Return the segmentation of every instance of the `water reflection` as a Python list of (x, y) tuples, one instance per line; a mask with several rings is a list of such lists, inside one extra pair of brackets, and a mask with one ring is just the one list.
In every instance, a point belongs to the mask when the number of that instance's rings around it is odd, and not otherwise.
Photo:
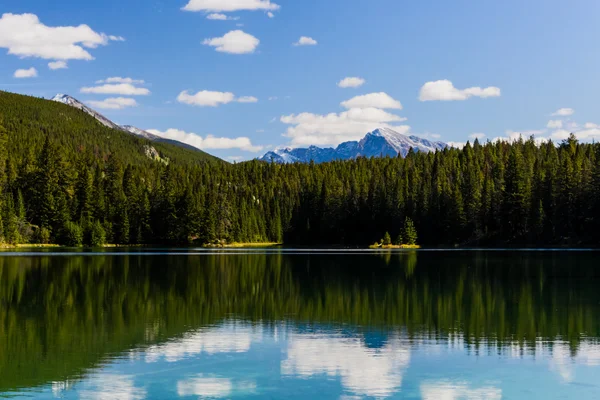
[(492, 386), (477, 388), (470, 387), (465, 383), (455, 383), (444, 381), (440, 381), (436, 382), (426, 382), (421, 385), (421, 392), (423, 400), (456, 400), (460, 399), (473, 400), (498, 400), (502, 398), (502, 393), (501, 389)]
[(187, 333), (181, 339), (169, 340), (168, 342), (151, 346), (144, 351), (146, 363), (156, 362), (163, 359), (167, 362), (177, 362), (187, 357), (191, 357), (203, 353), (209, 354), (226, 353), (240, 353), (247, 352), (250, 348), (252, 340), (260, 340), (262, 335), (261, 330), (231, 322), (212, 329), (204, 329)]
[(249, 381), (234, 383), (230, 378), (206, 377), (200, 375), (196, 377), (183, 380), (177, 382), (177, 394), (182, 397), (193, 396), (216, 398), (230, 397), (235, 393), (238, 395), (248, 395), (256, 392), (256, 383)]
[(91, 376), (85, 381), (79, 394), (81, 399), (88, 400), (112, 400), (116, 399), (123, 400), (141, 400), (146, 398), (147, 392), (145, 388), (135, 386), (134, 380), (134, 376), (111, 374), (99, 374)]
[(339, 335), (325, 334), (293, 334), (288, 338), (287, 357), (282, 363), (281, 371), (284, 376), (301, 377), (306, 378), (325, 374), (332, 377), (339, 377), (344, 388), (351, 393), (358, 395), (377, 397), (386, 397), (401, 388), (404, 371), (410, 363), (410, 348), (406, 342), (402, 343), (399, 338), (393, 338), (380, 348), (368, 348), (360, 338), (350, 338)]
[(307, 398), (400, 397), (434, 399), (490, 399), (531, 397), (532, 387), (545, 398), (569, 397), (600, 398), (595, 376), (600, 371), (600, 275), (593, 253), (414, 253), (293, 255), (256, 253), (250, 254), (155, 256), (124, 255), (51, 257), (47, 256), (0, 257), (0, 395), (28, 394), (40, 398), (138, 399), (266, 397)]

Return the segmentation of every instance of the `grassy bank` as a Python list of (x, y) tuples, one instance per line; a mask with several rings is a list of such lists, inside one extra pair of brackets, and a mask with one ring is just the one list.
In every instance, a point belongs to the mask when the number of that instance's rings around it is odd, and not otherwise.
[(368, 247), (371, 249), (419, 249), (422, 247), (419, 245), (388, 245), (374, 244)]
[(256, 248), (273, 247), (277, 247), (282, 245), (281, 243), (269, 242), (263, 243), (238, 243), (216, 244), (205, 244), (201, 247), (210, 248)]
[(28, 248), (52, 248), (61, 247), (60, 245), (54, 244), (0, 244), (0, 249), (7, 249)]

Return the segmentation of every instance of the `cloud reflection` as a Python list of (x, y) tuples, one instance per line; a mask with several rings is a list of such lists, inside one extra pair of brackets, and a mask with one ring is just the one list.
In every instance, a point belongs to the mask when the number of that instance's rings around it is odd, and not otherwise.
[(207, 378), (199, 377), (197, 378), (193, 378), (188, 380), (178, 381), (177, 386), (177, 392), (179, 396), (192, 396), (215, 397), (225, 397), (230, 395), (233, 387), (231, 379), (225, 378)]
[(188, 357), (200, 354), (237, 353), (247, 352), (250, 348), (253, 339), (257, 339), (262, 337), (262, 331), (234, 323), (229, 323), (218, 327), (210, 329), (205, 329), (188, 333), (181, 338), (162, 344), (148, 347), (145, 352), (146, 362), (156, 362), (163, 358), (168, 362), (176, 362)]
[(230, 397), (234, 392), (251, 393), (256, 390), (256, 382), (246, 381), (234, 383), (232, 379), (217, 377), (205, 377), (202, 375), (177, 382), (177, 392), (180, 397), (191, 396), (195, 396), (215, 398)]
[(402, 384), (403, 373), (410, 363), (410, 349), (408, 345), (402, 345), (398, 339), (391, 340), (382, 347), (375, 349), (368, 348), (362, 341), (356, 338), (346, 338), (339, 336), (312, 334), (294, 334), (289, 336), (289, 346), (287, 350), (287, 358), (282, 363), (281, 371), (283, 375), (306, 377), (323, 374), (334, 377), (340, 377), (343, 387), (354, 394), (365, 396), (384, 397), (389, 396), (400, 388)]
[(79, 397), (84, 400), (140, 400), (145, 399), (147, 394), (145, 388), (135, 387), (133, 377), (134, 376), (110, 374), (102, 374), (92, 377), (87, 385), (94, 390), (82, 390)]
[(465, 383), (454, 383), (447, 381), (440, 381), (436, 382), (428, 382), (421, 385), (422, 400), (498, 400), (502, 398), (502, 389), (491, 386), (487, 386), (479, 388), (471, 388)]

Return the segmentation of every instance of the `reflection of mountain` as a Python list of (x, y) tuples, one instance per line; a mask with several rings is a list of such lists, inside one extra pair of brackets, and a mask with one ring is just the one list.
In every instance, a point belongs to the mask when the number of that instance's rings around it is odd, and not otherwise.
[[(392, 334), (385, 340), (369, 336), (370, 327), (383, 331), (403, 331), (411, 338), (431, 337), (440, 340), (461, 336), (466, 343), (475, 347), (491, 343), (510, 350), (514, 343), (536, 350), (537, 339), (562, 338), (568, 345), (566, 354), (584, 357), (578, 348), (583, 347), (590, 363), (598, 363), (596, 342), (600, 336), (600, 293), (597, 289), (599, 271), (593, 256), (583, 253), (566, 256), (556, 253), (519, 253), (508, 258), (502, 253), (425, 252), (378, 255), (324, 256), (271, 254), (212, 256), (0, 257), (0, 387), (0, 393), (10, 388), (35, 386), (48, 382), (66, 381), (92, 370), (108, 355), (148, 347), (149, 359), (174, 360), (194, 354), (244, 351), (262, 331), (241, 327), (234, 333), (205, 328), (235, 316), (268, 324), (272, 321), (289, 320), (292, 324), (343, 323), (359, 333), (363, 340), (354, 344), (349, 340), (339, 342), (366, 356), (383, 351), (394, 343)], [(312, 341), (311, 333), (298, 329), (291, 343), (323, 345), (323, 341)], [(335, 367), (350, 377), (353, 373), (340, 365)], [(293, 365), (302, 366), (301, 353)], [(582, 332), (586, 332), (587, 338), (582, 346)]]

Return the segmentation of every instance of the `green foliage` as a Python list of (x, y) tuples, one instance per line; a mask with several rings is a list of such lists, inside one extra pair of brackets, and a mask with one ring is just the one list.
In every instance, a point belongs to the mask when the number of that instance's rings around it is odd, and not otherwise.
[(106, 243), (106, 233), (104, 229), (99, 221), (95, 221), (91, 229), (89, 245), (93, 247), (100, 247)]
[(394, 245), (400, 245), (404, 244), (403, 238), (402, 234), (399, 234), (396, 239), (394, 243)]
[(418, 238), (416, 229), (413, 222), (408, 216), (405, 220), (403, 237), (408, 245), (415, 245), (417, 244), (417, 240)]
[(49, 244), (50, 242), (51, 237), (51, 233), (47, 228), (43, 227), (42, 228), (38, 228), (35, 233), (34, 239), (36, 244)]
[(67, 222), (63, 228), (61, 233), (60, 240), (60, 244), (71, 247), (80, 247), (83, 243), (83, 232), (81, 228), (78, 224), (71, 222)]
[(382, 240), (382, 244), (385, 245), (391, 245), (392, 243), (391, 237), (389, 233), (390, 232), (386, 232)]
[(283, 242), (289, 244), (316, 245), (335, 244), (361, 246), (379, 240), (382, 232), (397, 232), (400, 225), (403, 244), (417, 243), (428, 245), (598, 246), (600, 242), (600, 145), (580, 143), (573, 137), (557, 147), (552, 141), (538, 146), (533, 140), (466, 145), (464, 149), (449, 148), (433, 153), (409, 152), (406, 157), (360, 159), (319, 164), (299, 164), (279, 165), (253, 161), (230, 165), (202, 153), (164, 143), (151, 143), (170, 164), (153, 161), (145, 155), (146, 140), (103, 127), (85, 113), (64, 105), (35, 98), (0, 92), (0, 238), (26, 242), (29, 230), (40, 232), (39, 227), (52, 233), (50, 241), (59, 241), (62, 228), (69, 222), (80, 224), (87, 233), (98, 223), (105, 230), (105, 241), (118, 244), (172, 244), (236, 242)]

